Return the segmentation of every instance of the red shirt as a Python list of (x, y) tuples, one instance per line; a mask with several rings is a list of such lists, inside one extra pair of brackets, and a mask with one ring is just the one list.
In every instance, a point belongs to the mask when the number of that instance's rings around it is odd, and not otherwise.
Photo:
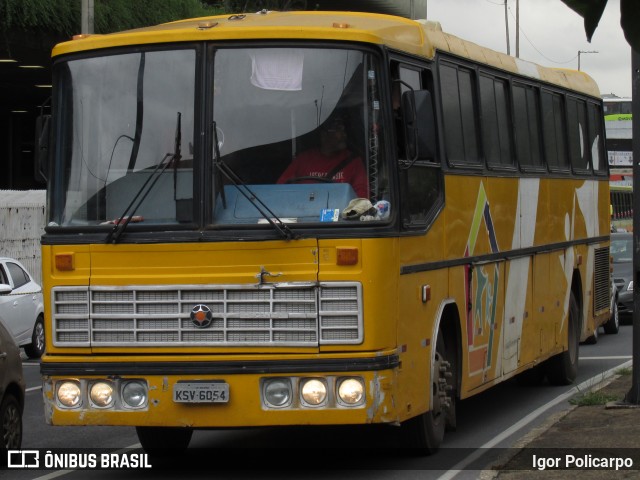
[[(308, 176), (315, 177), (324, 177), (341, 162), (352, 154), (346, 149), (328, 157), (323, 155), (317, 150), (312, 150), (304, 152), (297, 156), (285, 170), (277, 181), (278, 184), (286, 183), (289, 179)], [(362, 161), (359, 156), (354, 158), (332, 177), (332, 182), (345, 183), (350, 183), (359, 198), (368, 198), (368, 188), (367, 175)], [(302, 180), (298, 183), (313, 183), (313, 180)]]

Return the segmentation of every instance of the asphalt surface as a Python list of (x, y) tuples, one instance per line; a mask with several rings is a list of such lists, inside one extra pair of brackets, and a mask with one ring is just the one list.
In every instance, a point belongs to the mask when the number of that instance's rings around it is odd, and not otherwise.
[[(628, 373), (621, 375), (616, 375), (599, 385), (594, 386), (592, 391), (579, 394), (573, 399), (579, 403), (568, 410), (550, 418), (545, 424), (527, 435), (512, 449), (481, 473), (480, 478), (502, 480), (543, 478), (548, 479), (599, 479), (603, 478), (622, 479), (640, 478), (640, 407), (624, 400), (632, 385), (632, 374)], [(600, 404), (584, 405), (585, 399), (594, 397), (596, 392), (601, 399)]]

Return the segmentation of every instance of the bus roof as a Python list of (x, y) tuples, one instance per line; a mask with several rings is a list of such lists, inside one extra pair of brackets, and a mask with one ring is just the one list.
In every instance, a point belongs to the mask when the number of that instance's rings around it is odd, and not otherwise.
[(52, 53), (53, 57), (65, 54), (104, 48), (133, 45), (185, 41), (260, 39), (276, 40), (281, 39), (330, 40), (355, 41), (385, 45), (398, 50), (432, 59), (435, 55), (436, 50), (447, 52), (504, 70), (534, 78), (599, 98), (601, 93), (592, 78), (581, 71), (543, 67), (481, 46), (444, 32), (438, 22), (415, 20), (389, 15), (354, 12), (308, 11), (288, 12), (270, 12), (238, 15), (223, 15), (176, 21), (159, 25), (104, 35), (80, 35), (77, 39), (55, 45)]

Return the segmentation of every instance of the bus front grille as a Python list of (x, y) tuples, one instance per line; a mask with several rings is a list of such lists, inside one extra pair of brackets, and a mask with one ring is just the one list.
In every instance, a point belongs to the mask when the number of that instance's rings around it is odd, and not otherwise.
[(97, 287), (57, 287), (52, 290), (53, 343), (57, 346), (96, 347), (131, 346), (312, 346), (336, 344), (359, 344), (363, 339), (362, 300), (361, 284), (354, 282), (328, 282), (316, 284), (217, 285)]

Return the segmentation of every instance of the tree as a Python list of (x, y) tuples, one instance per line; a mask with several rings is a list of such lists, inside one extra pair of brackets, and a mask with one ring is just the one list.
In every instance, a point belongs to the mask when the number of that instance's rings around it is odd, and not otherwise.
[[(621, 25), (626, 39), (630, 46), (636, 51), (640, 52), (640, 2), (637, 0), (620, 0), (621, 20)], [(601, 17), (607, 4), (607, 0), (560, 0), (584, 18), (584, 26), (588, 41), (590, 41), (599, 23)]]
[[(218, 5), (205, 4), (200, 0), (124, 0), (95, 0), (95, 33), (106, 33), (158, 24), (180, 19), (210, 15), (219, 13), (223, 9)], [(79, 32), (81, 4), (80, 0), (0, 0), (0, 31), (7, 37), (14, 36), (16, 31), (51, 32), (68, 37)]]

